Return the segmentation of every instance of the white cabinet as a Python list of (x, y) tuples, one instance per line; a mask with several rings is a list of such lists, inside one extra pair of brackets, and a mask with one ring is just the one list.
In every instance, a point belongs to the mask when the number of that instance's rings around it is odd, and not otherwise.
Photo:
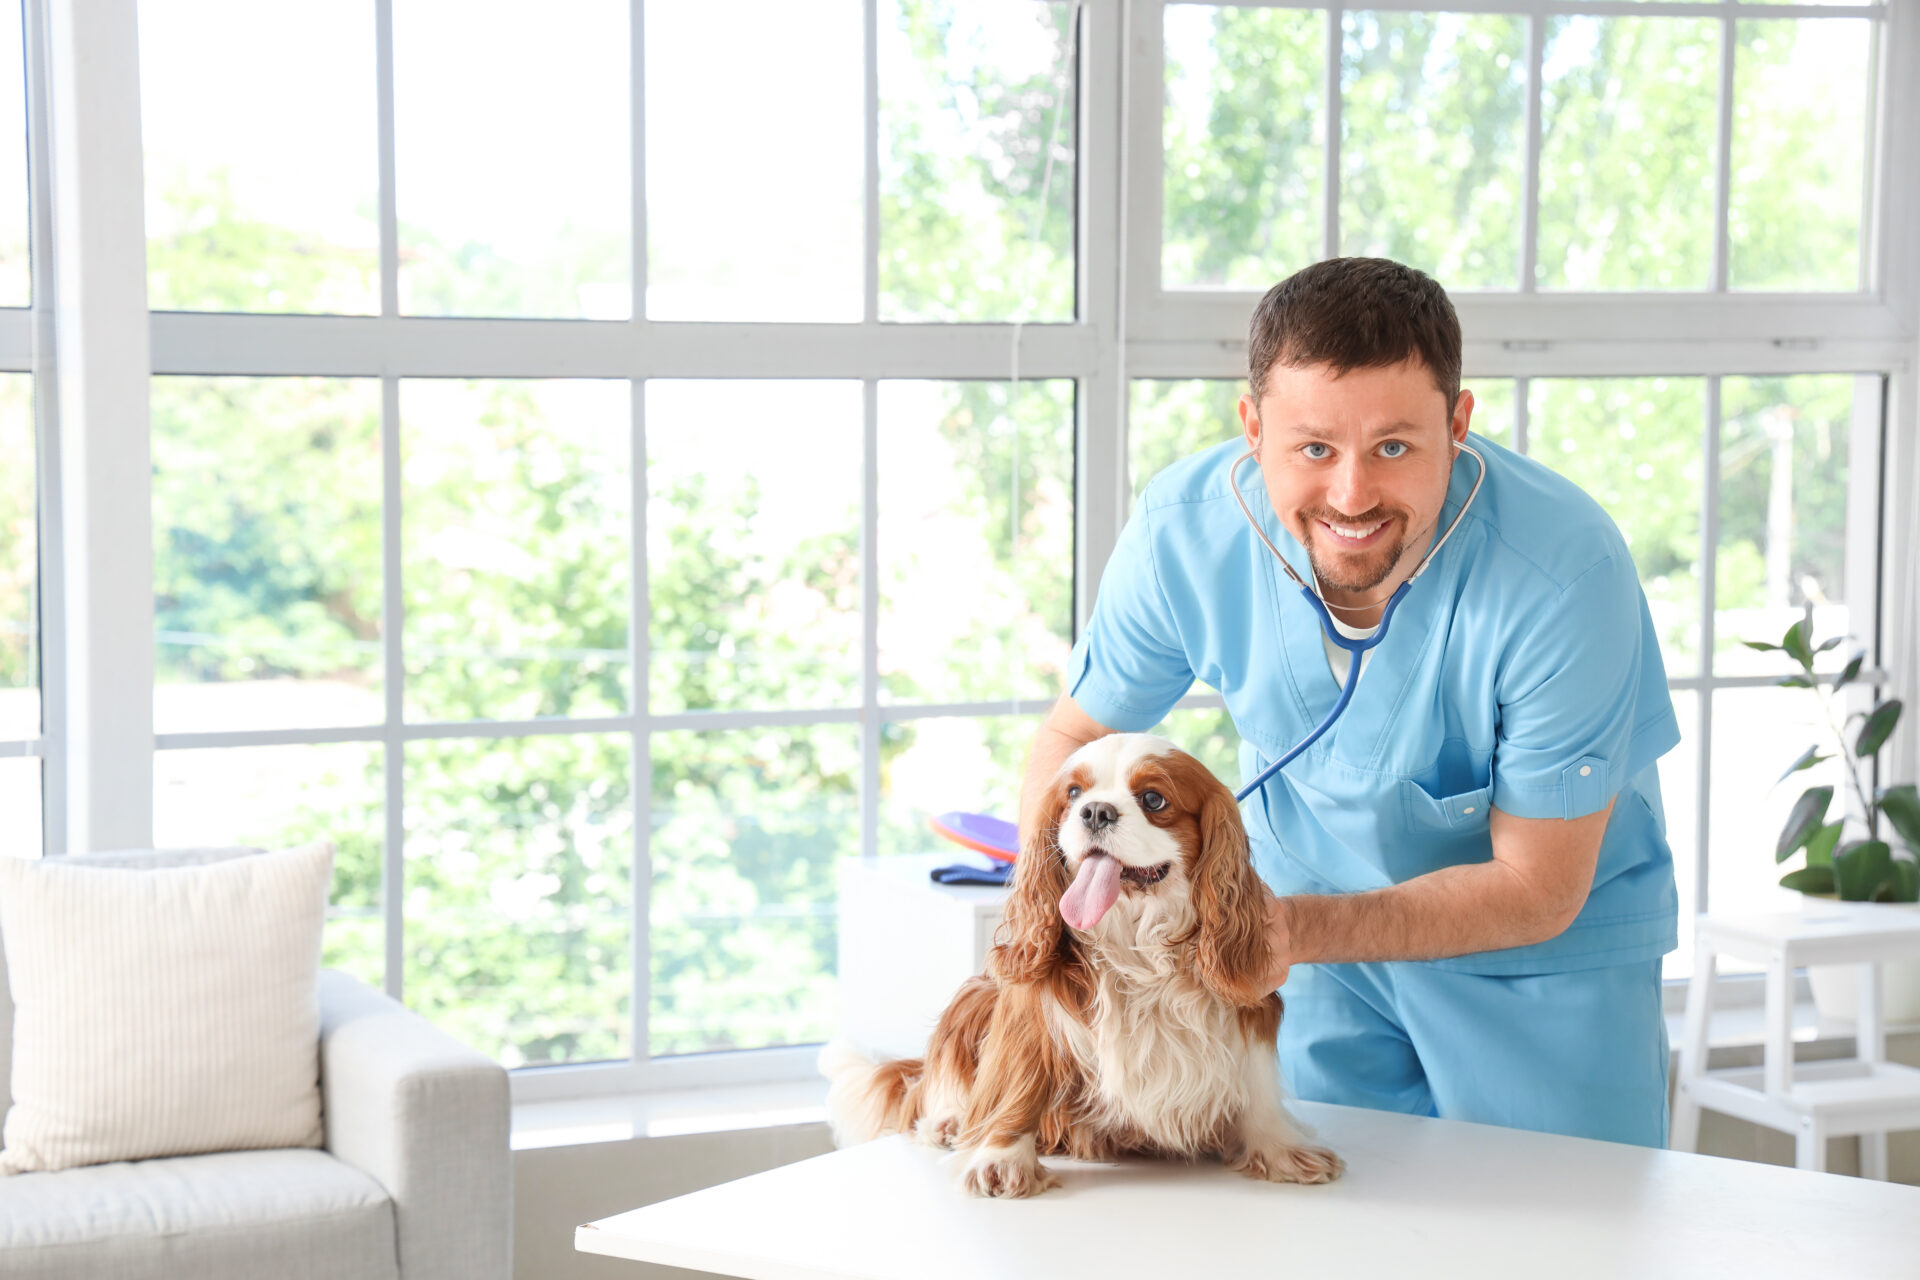
[(1003, 887), (940, 885), (928, 879), (931, 868), (958, 862), (983, 860), (956, 847), (950, 852), (877, 858), (848, 858), (840, 862), (839, 968), (843, 1035), (856, 1046), (879, 1057), (921, 1057), (934, 1024), (965, 979), (982, 971), (1009, 891)]

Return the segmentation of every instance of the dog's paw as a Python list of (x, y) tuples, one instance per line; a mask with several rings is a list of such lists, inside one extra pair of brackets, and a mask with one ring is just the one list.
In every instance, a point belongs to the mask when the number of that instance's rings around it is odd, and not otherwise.
[(924, 1115), (916, 1121), (914, 1131), (916, 1140), (935, 1148), (951, 1149), (956, 1145), (960, 1134), (961, 1122), (959, 1117), (951, 1115), (942, 1116)]
[(1228, 1166), (1251, 1178), (1269, 1181), (1311, 1184), (1327, 1183), (1341, 1176), (1345, 1169), (1344, 1162), (1331, 1151), (1321, 1147), (1300, 1145), (1247, 1152)]
[(1060, 1184), (1059, 1178), (1041, 1164), (1030, 1140), (1011, 1147), (984, 1147), (975, 1151), (964, 1172), (963, 1183), (969, 1194), (1005, 1198), (1017, 1198), (1033, 1196)]

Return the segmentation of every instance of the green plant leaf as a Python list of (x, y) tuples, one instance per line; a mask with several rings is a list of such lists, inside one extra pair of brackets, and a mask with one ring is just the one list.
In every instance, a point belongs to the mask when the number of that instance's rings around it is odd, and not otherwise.
[(1860, 650), (1851, 657), (1843, 669), (1834, 679), (1834, 687), (1838, 688), (1852, 682), (1858, 675), (1863, 666), (1866, 655), (1865, 650)]
[(1886, 842), (1877, 840), (1849, 841), (1834, 852), (1833, 859), (1835, 880), (1840, 899), (1847, 901), (1865, 901), (1870, 899), (1893, 874), (1891, 852)]
[(1810, 644), (1811, 625), (1807, 619), (1802, 618), (1790, 626), (1784, 634), (1780, 647), (1805, 668), (1811, 669), (1813, 653)]
[(1778, 651), (1782, 646), (1769, 642), (1748, 640), (1742, 642), (1747, 648), (1764, 652)]
[(1802, 674), (1793, 674), (1779, 678), (1774, 681), (1775, 686), (1797, 688), (1815, 688), (1815, 681), (1809, 676)]
[(1861, 758), (1871, 757), (1880, 749), (1897, 724), (1903, 705), (1899, 699), (1889, 699), (1876, 706), (1868, 716), (1857, 738), (1855, 746), (1856, 755)]
[(1820, 827), (1806, 842), (1807, 866), (1831, 865), (1833, 851), (1844, 828), (1844, 822), (1834, 822)]
[(1835, 888), (1834, 870), (1830, 865), (1797, 869), (1783, 876), (1778, 883), (1783, 887), (1805, 893), (1833, 893)]
[(1809, 788), (1796, 801), (1783, 828), (1776, 849), (1776, 862), (1783, 861), (1804, 845), (1823, 821), (1835, 789), (1828, 785)]
[(1779, 780), (1783, 781), (1794, 773), (1805, 769), (1825, 760), (1830, 759), (1830, 755), (1820, 754), (1817, 747), (1810, 747), (1784, 771)]
[(1847, 636), (1839, 635), (1830, 638), (1818, 645), (1813, 651), (1816, 655), (1830, 650), (1843, 643)]
[(1893, 901), (1905, 903), (1920, 902), (1920, 863), (1913, 859), (1896, 856), (1892, 862), (1891, 884)]
[(1901, 784), (1884, 788), (1879, 795), (1879, 809), (1902, 838), (1916, 850), (1920, 850), (1920, 792), (1914, 784)]

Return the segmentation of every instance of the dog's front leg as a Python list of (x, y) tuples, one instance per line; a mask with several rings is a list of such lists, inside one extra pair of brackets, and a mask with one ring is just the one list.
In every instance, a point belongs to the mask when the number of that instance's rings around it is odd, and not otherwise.
[(1284, 1110), (1277, 1056), (1271, 1040), (1247, 1043), (1242, 1055), (1242, 1072), (1248, 1103), (1238, 1119), (1234, 1148), (1224, 1153), (1228, 1166), (1253, 1178), (1278, 1182), (1323, 1183), (1337, 1179), (1344, 1170), (1344, 1162), (1330, 1150), (1311, 1143), (1305, 1130)]
[(1021, 1197), (1039, 1194), (1060, 1181), (1039, 1160), (1036, 1137), (1045, 1108), (1058, 1102), (1064, 1067), (1047, 1031), (1042, 993), (1030, 986), (1011, 983), (1000, 988), (964, 1122), (962, 1144), (968, 1153), (963, 1185), (973, 1194), (1000, 1197)]

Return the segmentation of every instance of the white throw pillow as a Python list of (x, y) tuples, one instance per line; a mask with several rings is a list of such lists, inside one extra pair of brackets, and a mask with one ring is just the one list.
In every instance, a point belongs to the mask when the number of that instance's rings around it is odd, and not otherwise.
[(199, 866), (133, 870), (0, 858), (0, 933), (14, 1008), (11, 1105), (5, 1120), (0, 1173), (55, 1170), (96, 1163), (227, 1150), (321, 1145), (317, 977), (333, 857), (331, 844), (318, 844)]

